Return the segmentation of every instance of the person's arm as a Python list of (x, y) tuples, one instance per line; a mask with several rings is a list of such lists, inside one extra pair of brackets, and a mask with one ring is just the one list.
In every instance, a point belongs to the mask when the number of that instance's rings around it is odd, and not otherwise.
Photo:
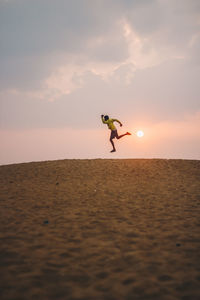
[(101, 115), (101, 119), (104, 124), (106, 124), (106, 121), (104, 119), (104, 115)]
[(122, 125), (122, 124), (119, 120), (115, 119), (112, 120), (115, 121), (119, 123), (120, 125), (121, 127)]

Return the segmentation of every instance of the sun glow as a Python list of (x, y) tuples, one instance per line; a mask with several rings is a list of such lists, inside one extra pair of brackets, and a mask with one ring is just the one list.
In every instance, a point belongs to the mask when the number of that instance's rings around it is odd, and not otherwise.
[(136, 133), (139, 138), (140, 136), (140, 138), (144, 136), (144, 132), (142, 130), (138, 130), (140, 131), (136, 131), (138, 132)]

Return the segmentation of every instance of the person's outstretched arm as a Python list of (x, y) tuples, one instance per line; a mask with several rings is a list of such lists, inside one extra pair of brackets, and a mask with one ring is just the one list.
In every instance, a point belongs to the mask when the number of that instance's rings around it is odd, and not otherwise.
[(120, 125), (121, 127), (122, 125), (122, 124), (119, 120), (115, 119), (112, 120), (115, 121), (119, 123)]

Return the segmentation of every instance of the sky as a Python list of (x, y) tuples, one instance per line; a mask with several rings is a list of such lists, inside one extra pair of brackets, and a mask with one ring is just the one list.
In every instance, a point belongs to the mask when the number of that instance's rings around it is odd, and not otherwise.
[[(124, 158), (159, 158), (200, 159), (200, 7), (200, 0), (48, 0), (0, 0), (0, 164), (63, 159)], [(112, 148), (109, 139), (110, 133), (106, 125), (101, 122), (101, 113), (121, 120), (123, 127), (117, 127), (119, 135), (127, 131), (133, 134), (115, 141), (117, 153), (109, 153)], [(138, 138), (136, 134), (137, 130), (143, 130), (145, 136)]]

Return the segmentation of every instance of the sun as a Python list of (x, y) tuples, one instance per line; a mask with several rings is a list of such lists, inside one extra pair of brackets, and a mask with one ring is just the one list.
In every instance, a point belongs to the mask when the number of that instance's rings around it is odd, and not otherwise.
[(140, 136), (140, 138), (144, 136), (144, 132), (142, 130), (138, 130), (140, 131), (136, 131), (138, 132), (136, 133), (139, 138)]

